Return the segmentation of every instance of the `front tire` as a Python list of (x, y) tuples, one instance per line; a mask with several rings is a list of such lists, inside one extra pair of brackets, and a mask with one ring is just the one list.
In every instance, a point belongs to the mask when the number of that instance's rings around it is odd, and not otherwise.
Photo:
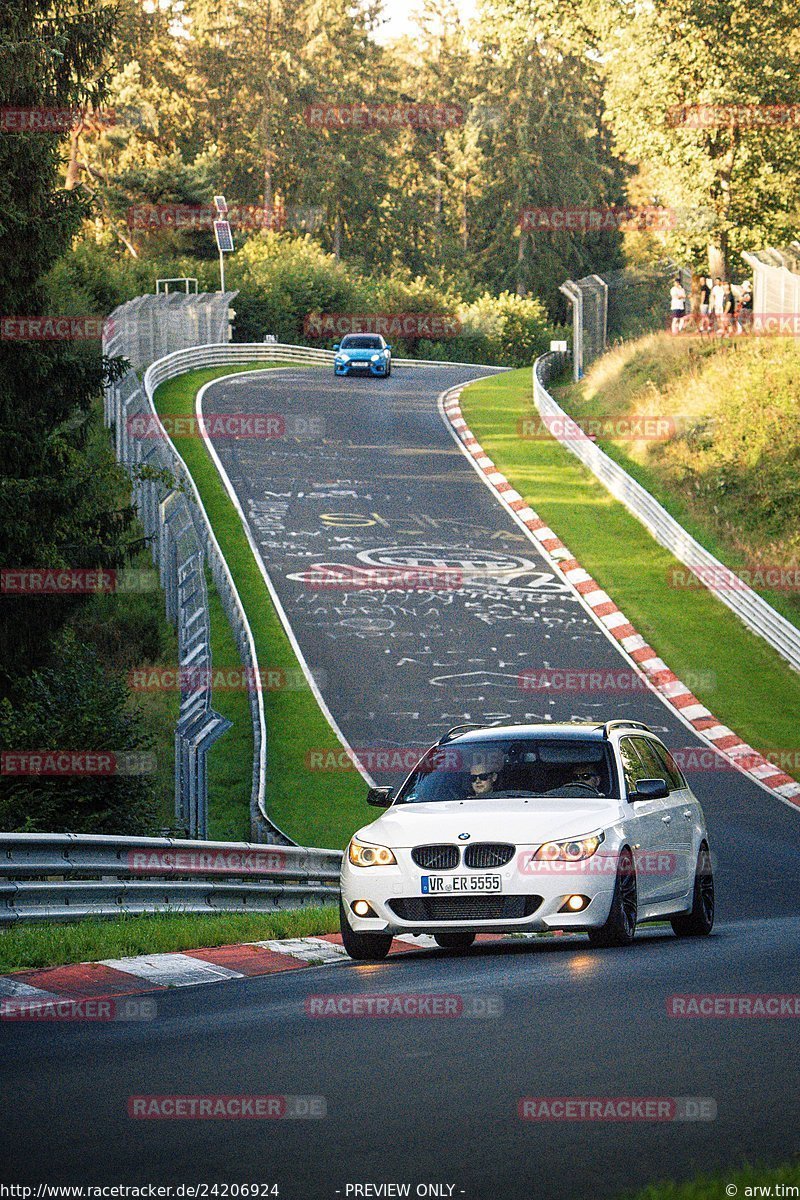
[(451, 933), (440, 933), (434, 934), (434, 938), (438, 946), (443, 949), (459, 951), (466, 951), (471, 947), (475, 940), (475, 934), (466, 932), (455, 932)]
[(588, 930), (589, 942), (594, 947), (601, 948), (629, 946), (633, 941), (635, 936), (638, 913), (638, 893), (634, 860), (630, 849), (626, 847), (619, 854), (615, 885), (609, 916), (603, 926)]
[(390, 950), (392, 939), (391, 934), (387, 934), (372, 932), (357, 932), (350, 927), (344, 906), (340, 899), (339, 909), (340, 919), (340, 927), (344, 949), (351, 958), (357, 961), (380, 961), (386, 958)]
[(710, 853), (707, 844), (703, 843), (699, 852), (695, 872), (692, 908), (689, 913), (676, 914), (670, 920), (674, 933), (679, 937), (690, 937), (707, 936), (713, 928), (715, 911), (714, 881)]

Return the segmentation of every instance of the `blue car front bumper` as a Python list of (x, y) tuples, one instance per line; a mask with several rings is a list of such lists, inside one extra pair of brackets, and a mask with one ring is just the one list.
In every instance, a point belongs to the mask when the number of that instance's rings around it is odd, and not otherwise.
[(355, 372), (366, 372), (376, 377), (383, 377), (389, 372), (390, 360), (384, 359), (376, 363), (368, 359), (351, 359), (345, 363), (335, 362), (334, 367), (336, 376), (346, 376)]

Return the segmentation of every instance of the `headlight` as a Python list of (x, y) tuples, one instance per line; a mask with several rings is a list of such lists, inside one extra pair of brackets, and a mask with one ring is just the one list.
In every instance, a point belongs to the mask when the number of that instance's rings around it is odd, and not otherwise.
[(396, 865), (396, 859), (392, 851), (387, 847), (363, 844), (353, 837), (348, 848), (348, 857), (351, 864), (360, 867)]
[(594, 835), (558, 842), (549, 842), (541, 846), (534, 856), (534, 859), (542, 861), (577, 861), (589, 858), (593, 856), (604, 839), (603, 832)]
[(377, 363), (381, 361), (381, 357), (383, 357), (379, 354), (375, 354), (371, 356), (371, 360), (373, 363)]

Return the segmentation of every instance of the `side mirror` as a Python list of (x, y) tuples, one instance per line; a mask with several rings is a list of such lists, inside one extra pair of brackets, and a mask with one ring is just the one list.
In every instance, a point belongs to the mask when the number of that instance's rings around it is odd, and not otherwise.
[(340, 343), (335, 343), (333, 347), (333, 351), (338, 351), (340, 348)]
[(655, 800), (668, 797), (669, 793), (669, 788), (665, 779), (649, 778), (639, 780), (634, 791), (630, 795), (630, 799), (633, 804), (638, 801)]
[(385, 347), (386, 350), (390, 351), (392, 350), (392, 346), (388, 344)]
[(387, 808), (391, 806), (394, 795), (394, 789), (390, 787), (373, 787), (368, 790), (367, 803), (370, 805), (381, 808)]

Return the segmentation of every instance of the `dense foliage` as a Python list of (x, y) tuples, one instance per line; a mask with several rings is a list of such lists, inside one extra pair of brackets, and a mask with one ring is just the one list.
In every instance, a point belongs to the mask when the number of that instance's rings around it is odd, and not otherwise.
[[(92, 407), (102, 381), (115, 366), (102, 361), (97, 341), (12, 340), (0, 338), (0, 551), (3, 566), (110, 567), (119, 562), (131, 516), (110, 449), (93, 437)], [(86, 195), (63, 189), (60, 139), (51, 133), (2, 132), (0, 139), (0, 293), (3, 315), (30, 317), (53, 311), (44, 281), (48, 269), (67, 251), (88, 212)], [(101, 92), (96, 81), (109, 50), (112, 10), (89, 0), (53, 4), (46, 0), (17, 0), (5, 5), (0, 44), (0, 106), (64, 109), (98, 102)], [(36, 659), (71, 603), (51, 596), (39, 602), (4, 595), (0, 643), (0, 687), (18, 667)], [(66, 294), (59, 314), (87, 312)]]

